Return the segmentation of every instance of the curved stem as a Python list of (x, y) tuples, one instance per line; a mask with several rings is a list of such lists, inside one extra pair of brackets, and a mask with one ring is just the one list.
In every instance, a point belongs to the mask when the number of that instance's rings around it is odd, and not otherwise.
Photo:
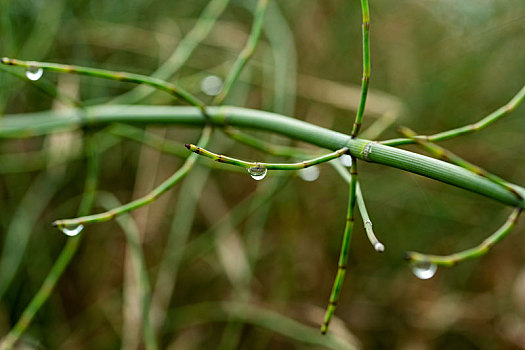
[[(298, 120), (273, 113), (244, 108), (223, 106), (206, 108), (210, 122), (218, 126), (229, 125), (273, 132), (335, 151), (347, 146), (351, 155), (355, 158), (396, 168), (424, 176), (474, 192), (511, 206), (525, 208), (525, 200), (520, 200), (507, 190), (487, 179), (455, 165), (408, 151), (357, 138), (353, 139), (347, 135)], [(0, 137), (25, 137), (89, 126), (101, 126), (116, 122), (134, 124), (167, 124), (203, 127), (208, 121), (199, 108), (178, 106), (104, 106), (88, 108), (83, 110), (70, 110), (57, 114), (53, 112), (44, 112), (19, 115), (4, 116), (0, 125)], [(515, 189), (525, 197), (525, 189), (514, 184)]]
[(469, 259), (477, 258), (486, 254), (493, 246), (504, 238), (508, 234), (509, 234), (514, 227), (522, 210), (521, 208), (516, 208), (511, 214), (503, 225), (499, 229), (477, 246), (458, 253), (443, 256), (439, 255), (429, 255), (416, 252), (405, 252), (405, 258), (409, 261), (416, 264), (419, 263), (429, 263), (437, 265), (450, 267)]

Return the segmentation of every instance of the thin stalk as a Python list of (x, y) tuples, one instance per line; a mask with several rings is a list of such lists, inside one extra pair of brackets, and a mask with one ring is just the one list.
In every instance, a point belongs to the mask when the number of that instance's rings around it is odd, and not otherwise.
[(361, 93), (360, 101), (355, 120), (351, 134), (352, 138), (356, 138), (360, 130), (365, 109), (371, 70), (370, 59), (370, 20), (368, 0), (361, 0), (362, 16), (363, 62), (363, 69)]
[[(141, 303), (142, 320), (145, 344), (145, 348), (153, 350), (158, 349), (155, 333), (150, 317), (149, 313), (151, 302), (151, 290), (144, 255), (139, 236), (139, 230), (135, 222), (130, 216), (125, 214), (117, 218), (117, 222), (122, 229), (124, 233), (130, 250), (133, 267), (135, 273), (140, 295)], [(121, 205), (119, 202), (112, 194), (104, 193), (99, 196), (99, 200), (103, 207), (109, 208)]]
[(205, 113), (205, 107), (204, 103), (190, 93), (174, 84), (160, 79), (144, 75), (125, 72), (120, 72), (94, 68), (71, 65), (67, 65), (52, 63), (32, 61), (24, 61), (5, 57), (0, 60), (2, 64), (22, 67), (34, 69), (40, 69), (62, 73), (83, 75), (106, 79), (139, 84), (145, 84), (166, 92), (185, 101), (191, 105), (198, 107)]
[[(150, 76), (158, 79), (167, 80), (184, 65), (200, 43), (207, 37), (217, 21), (231, 0), (211, 0), (204, 9), (193, 27), (188, 33), (180, 42), (175, 50), (167, 60), (154, 72)], [(148, 88), (144, 86), (139, 86), (113, 99), (111, 102), (115, 104), (122, 103), (126, 103), (133, 104), (149, 96), (154, 90)]]
[[(90, 126), (101, 126), (117, 122), (139, 125), (160, 124), (182, 125), (200, 127), (210, 122), (217, 126), (230, 125), (236, 127), (254, 129), (276, 133), (328, 149), (335, 150), (348, 147), (351, 155), (355, 158), (396, 168), (424, 176), (480, 194), (511, 206), (525, 208), (525, 201), (521, 200), (505, 189), (487, 179), (455, 165), (408, 151), (357, 138), (352, 139), (350, 136), (278, 114), (257, 110), (235, 107), (207, 107), (208, 118), (202, 115), (202, 111), (198, 108), (178, 106), (102, 106), (87, 108), (83, 110), (67, 110), (57, 114), (52, 111), (4, 116), (0, 125), (0, 138), (27, 137)], [(515, 189), (525, 196), (525, 189), (516, 185)]]
[(339, 157), (348, 152), (349, 149), (345, 147), (331, 153), (312, 159), (296, 163), (285, 164), (277, 163), (250, 162), (236, 159), (231, 157), (216, 154), (205, 149), (191, 144), (185, 144), (186, 148), (192, 152), (206, 157), (218, 162), (237, 166), (249, 169), (255, 168), (259, 169), (278, 170), (298, 170), (329, 161)]
[(478, 245), (472, 248), (450, 255), (429, 255), (416, 252), (405, 252), (405, 258), (413, 264), (424, 263), (428, 263), (436, 265), (450, 267), (466, 260), (477, 258), (486, 254), (495, 244), (499, 242), (511, 232), (515, 225), (522, 210), (521, 208), (515, 208), (506, 221), (499, 229)]
[(356, 199), (357, 175), (357, 160), (352, 156), (351, 176), (349, 190), (349, 200), (343, 237), (337, 272), (330, 297), (328, 306), (326, 310), (324, 321), (321, 327), (321, 333), (326, 334), (331, 320), (334, 314), (346, 273), (351, 238), (354, 225), (354, 214)]
[(450, 162), (488, 179), (493, 182), (501, 186), (516, 196), (520, 201), (524, 198), (517, 190), (512, 187), (514, 186), (497, 176), (488, 172), (480, 167), (469, 162), (458, 156), (452, 152), (444, 148), (423, 139), (416, 138), (416, 133), (412, 130), (403, 126), (399, 131), (404, 135), (416, 142), (431, 154), (440, 159)]
[[(373, 224), (370, 218), (364, 201), (364, 197), (361, 191), (359, 181), (357, 181), (356, 189), (357, 203), (358, 208), (361, 215), (367, 236), (374, 249), (379, 252), (383, 252), (385, 248), (383, 244), (378, 240), (374, 233), (372, 228)], [(332, 162), (330, 163), (338, 173), (343, 179), (345, 181), (350, 184), (351, 180), (351, 176), (345, 167), (341, 163), (337, 162)]]
[(472, 133), (483, 129), (510, 113), (514, 110), (522, 103), (525, 98), (525, 85), (508, 103), (477, 122), (472, 124), (465, 125), (465, 126), (442, 132), (428, 136), (422, 135), (418, 135), (415, 139), (405, 138), (396, 139), (381, 141), (382, 144), (390, 146), (397, 146), (416, 143), (416, 140), (422, 140), (432, 142), (437, 142)]
[[(103, 213), (69, 219), (59, 220), (53, 222), (53, 226), (63, 229), (78, 227), (78, 226), (93, 223), (98, 223), (108, 221), (118, 216), (146, 205), (156, 200), (161, 195), (170, 189), (185, 176), (189, 173), (196, 161), (198, 156), (190, 155), (180, 169), (152, 191), (144, 196), (131, 202), (112, 209)], [(211, 136), (212, 128), (208, 125), (204, 130), (198, 144), (203, 145), (207, 144)]]
[(254, 20), (248, 40), (245, 46), (237, 58), (232, 68), (226, 78), (222, 90), (214, 99), (212, 104), (217, 105), (222, 104), (232, 88), (246, 64), (253, 55), (261, 34), (264, 18), (269, 0), (259, 0), (258, 2)]
[[(66, 243), (54, 265), (40, 288), (22, 314), (20, 318), (12, 329), (6, 336), (0, 346), (1, 350), (11, 349), (16, 342), (31, 323), (36, 314), (52, 293), (58, 281), (69, 264), (79, 247), (81, 236), (68, 238)], [(88, 161), (84, 191), (78, 212), (79, 215), (86, 215), (91, 209), (94, 202), (96, 186), (97, 186), (98, 160), (99, 153), (96, 149), (96, 142), (93, 138), (88, 140), (88, 146), (87, 150), (88, 156)]]

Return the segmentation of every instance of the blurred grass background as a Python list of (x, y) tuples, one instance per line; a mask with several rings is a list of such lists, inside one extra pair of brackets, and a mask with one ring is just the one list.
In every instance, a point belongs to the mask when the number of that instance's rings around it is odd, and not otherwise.
[[(293, 175), (270, 174), (261, 184), (242, 174), (208, 169), (204, 161), (183, 183), (150, 206), (133, 213), (142, 238), (152, 286), (157, 278), (157, 268), (170, 230), (190, 229), (186, 247), (183, 240), (177, 250), (181, 260), (167, 314), (166, 322), (157, 329), (161, 348), (281, 349), (317, 347), (264, 326), (256, 311), (274, 311), (315, 328), (321, 322), (336, 270), (347, 199), (346, 186), (330, 166), (322, 165), (320, 178), (311, 184)], [(487, 199), (415, 175), (361, 162), (360, 180), (374, 228), (387, 250), (382, 254), (374, 253), (359, 223), (352, 241), (349, 271), (331, 332), (364, 348), (439, 349), (525, 348), (525, 248), (522, 241), (524, 223), (484, 258), (438, 272), (431, 281), (417, 280), (401, 257), (406, 250), (445, 254), (473, 246), (500, 226), (510, 209)], [(406, 125), (425, 135), (477, 121), (505, 103), (522, 87), (525, 74), (524, 1), (467, 0), (371, 1), (371, 95), (365, 116), (365, 129), (384, 113), (400, 117), (380, 138), (396, 137), (395, 125)], [(351, 99), (361, 84), (361, 18), (359, 1), (291, 1), (271, 3), (260, 45), (227, 103), (275, 111), (348, 133), (358, 105)], [(66, 63), (149, 74), (166, 60), (195, 23), (208, 1), (67, 1), (22, 0), (0, 2), (1, 56)], [(0, 183), (0, 231), (2, 235), (0, 334), (8, 332), (39, 287), (67, 239), (49, 225), (55, 219), (75, 216), (84, 179), (85, 163), (79, 156), (83, 136), (79, 133), (1, 142)], [(141, 348), (140, 318), (124, 235), (115, 222), (88, 226), (80, 250), (47, 304), (41, 310), (21, 342), (27, 348), (73, 349)], [(183, 161), (132, 142), (105, 135), (99, 190), (114, 193), (123, 203), (144, 194), (178, 168)], [(232, 0), (209, 35), (172, 79), (208, 101), (212, 100), (200, 91), (201, 80), (210, 75), (225, 76), (245, 42), (250, 29), (255, 1)], [(514, 183), (525, 185), (524, 106), (480, 133), (444, 142), (445, 147)], [(4, 114), (29, 112), (63, 107), (29, 83), (0, 71), (0, 108)], [(105, 103), (133, 86), (116, 82), (46, 73), (45, 78), (88, 104)], [(241, 158), (264, 159), (265, 155), (234, 144), (218, 132), (209, 149)], [(180, 143), (197, 140), (196, 130), (155, 127), (147, 130)], [(171, 104), (172, 100), (159, 92), (140, 103)], [(44, 162), (31, 158), (40, 149), (46, 150)], [(5, 250), (9, 231), (17, 249)], [(280, 144), (287, 140), (259, 135)], [(235, 303), (252, 307), (238, 311)]]

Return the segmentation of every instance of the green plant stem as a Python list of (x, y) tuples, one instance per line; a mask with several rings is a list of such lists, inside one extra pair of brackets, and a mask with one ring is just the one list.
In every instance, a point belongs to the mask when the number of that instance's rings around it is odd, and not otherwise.
[[(20, 318), (12, 329), (6, 336), (0, 346), (1, 350), (11, 349), (30, 324), (36, 314), (52, 293), (58, 281), (69, 264), (79, 247), (81, 236), (69, 238), (52, 268), (42, 285), (22, 314)], [(90, 211), (93, 205), (97, 183), (98, 163), (98, 157), (99, 153), (96, 149), (96, 142), (93, 138), (88, 140), (88, 146), (87, 150), (88, 156), (88, 161), (84, 192), (78, 212), (79, 215), (85, 215)]]
[[(0, 125), (0, 138), (13, 137), (26, 137), (90, 126), (100, 126), (112, 123), (179, 125), (201, 127), (209, 122), (220, 127), (227, 125), (276, 133), (328, 149), (335, 150), (348, 146), (350, 154), (356, 158), (404, 170), (472, 191), (514, 207), (525, 207), (525, 201), (520, 201), (510, 192), (489, 180), (455, 165), (408, 151), (357, 138), (353, 139), (347, 135), (277, 114), (263, 111), (236, 107), (207, 107), (208, 119), (203, 116), (200, 109), (192, 107), (174, 106), (104, 106), (87, 108), (83, 110), (68, 110), (57, 114), (53, 112), (44, 112), (19, 115), (4, 116)], [(525, 189), (516, 185), (514, 189), (525, 195)]]
[(516, 208), (510, 215), (504, 224), (495, 232), (477, 246), (455, 254), (440, 256), (442, 255), (429, 255), (416, 252), (405, 252), (405, 258), (413, 264), (421, 263), (429, 263), (437, 265), (450, 267), (466, 260), (477, 258), (484, 255), (497, 243), (502, 240), (505, 236), (511, 232), (515, 225), (522, 210), (521, 208)]
[(520, 200), (524, 199), (518, 191), (514, 189), (512, 184), (509, 183), (497, 176), (488, 172), (480, 167), (469, 162), (458, 156), (452, 152), (444, 148), (423, 139), (417, 139), (414, 131), (403, 126), (399, 131), (404, 135), (413, 140), (431, 154), (440, 159), (450, 162), (488, 179), (493, 182), (501, 186), (515, 195)]
[(351, 134), (352, 138), (356, 138), (360, 130), (365, 109), (371, 70), (370, 59), (370, 20), (368, 0), (361, 0), (362, 16), (362, 31), (363, 53), (363, 69), (361, 93), (360, 103), (357, 111)]
[(34, 68), (57, 72), (59, 73), (76, 74), (131, 83), (148, 85), (160, 90), (164, 91), (172, 95), (185, 101), (191, 105), (198, 107), (205, 113), (205, 106), (203, 102), (185, 90), (173, 84), (160, 79), (144, 75), (125, 72), (119, 72), (95, 68), (86, 67), (34, 61), (26, 61), (4, 57), (0, 60), (1, 64), (23, 67), (27, 69)]
[(226, 78), (221, 91), (214, 99), (212, 105), (221, 105), (224, 101), (233, 86), (234, 85), (243, 69), (251, 57), (252, 57), (260, 37), (264, 21), (264, 18), (269, 0), (259, 0), (258, 2), (254, 20), (248, 40), (245, 46), (237, 58), (232, 68)]
[(346, 222), (344, 230), (342, 243), (337, 272), (330, 297), (328, 306), (325, 314), (324, 321), (321, 327), (321, 333), (326, 334), (331, 320), (334, 314), (346, 273), (351, 238), (354, 225), (354, 214), (356, 199), (357, 175), (357, 160), (352, 156), (352, 164), (350, 174), (351, 176), (349, 188), (349, 199), (346, 218)]
[(490, 125), (514, 110), (522, 103), (525, 98), (525, 85), (507, 104), (501, 107), (476, 123), (466, 125), (461, 127), (427, 136), (425, 135), (419, 135), (414, 138), (416, 139), (403, 138), (381, 141), (382, 144), (390, 146), (397, 146), (416, 143), (416, 140), (422, 140), (432, 142), (436, 142), (446, 140), (451, 138), (468, 134), (481, 130)]
[(185, 144), (186, 148), (190, 151), (221, 163), (229, 164), (249, 169), (252, 168), (275, 170), (298, 170), (326, 162), (339, 157), (348, 152), (348, 148), (345, 147), (334, 152), (312, 159), (296, 163), (285, 164), (277, 163), (249, 162), (222, 155), (215, 154), (203, 148), (190, 144)]
[[(154, 350), (158, 348), (154, 330), (150, 317), (151, 291), (144, 254), (140, 241), (138, 228), (131, 216), (124, 214), (117, 218), (117, 222), (124, 232), (130, 251), (131, 258), (139, 291), (141, 302), (142, 321), (144, 336), (145, 348), (149, 350)], [(103, 207), (110, 208), (119, 206), (120, 202), (112, 194), (106, 193), (102, 193), (98, 198)]]
[[(70, 219), (58, 220), (52, 224), (59, 229), (72, 228), (82, 225), (93, 223), (98, 223), (108, 221), (122, 214), (136, 209), (146, 205), (152, 202), (175, 185), (179, 181), (186, 176), (193, 167), (198, 156), (190, 155), (180, 169), (152, 191), (144, 196), (131, 202), (102, 213)], [(204, 130), (198, 144), (203, 145), (207, 144), (211, 136), (212, 128), (208, 126)]]
[[(356, 190), (357, 202), (357, 206), (361, 215), (367, 236), (374, 249), (379, 252), (383, 252), (385, 248), (383, 244), (378, 240), (373, 231), (373, 225), (371, 221), (364, 201), (364, 197), (361, 191), (359, 181), (357, 181)], [(332, 162), (330, 163), (346, 183), (350, 184), (351, 180), (351, 176), (345, 167), (341, 163), (337, 162)]]
[[(184, 65), (200, 43), (207, 37), (217, 20), (221, 15), (231, 0), (210, 0), (202, 12), (194, 26), (180, 42), (175, 50), (167, 60), (154, 72), (150, 76), (158, 79), (167, 80)], [(144, 86), (139, 86), (113, 99), (111, 102), (115, 104), (124, 103), (133, 104), (149, 96), (154, 90)]]

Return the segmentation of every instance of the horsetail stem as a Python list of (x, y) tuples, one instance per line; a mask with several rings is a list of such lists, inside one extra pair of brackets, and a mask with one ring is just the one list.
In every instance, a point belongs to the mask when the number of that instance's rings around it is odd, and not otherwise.
[(334, 152), (315, 158), (296, 163), (275, 163), (253, 162), (245, 161), (222, 155), (211, 152), (201, 147), (191, 144), (186, 144), (185, 147), (190, 151), (218, 162), (237, 166), (249, 169), (254, 167), (267, 169), (268, 170), (298, 170), (326, 162), (341, 156), (350, 150), (346, 147), (342, 148)]
[(469, 162), (458, 156), (452, 152), (427, 140), (421, 138), (417, 138), (417, 134), (412, 130), (406, 127), (401, 127), (399, 130), (401, 134), (413, 140), (431, 154), (440, 159), (450, 162), (466, 169), (476, 174), (486, 178), (506, 189), (516, 196), (519, 200), (523, 199), (522, 195), (509, 183), (497, 176), (488, 172), (480, 167)]
[(363, 69), (361, 93), (360, 101), (351, 133), (351, 138), (356, 138), (360, 130), (365, 109), (371, 70), (370, 63), (370, 20), (368, 0), (361, 0), (362, 16), (362, 25), (363, 59)]
[[(197, 155), (190, 155), (178, 171), (177, 171), (160, 185), (144, 196), (128, 203), (102, 213), (70, 219), (56, 220), (58, 221), (53, 222), (53, 226), (60, 228), (77, 227), (79, 225), (83, 225), (93, 223), (98, 223), (108, 221), (124, 213), (137, 209), (150, 203), (157, 199), (161, 195), (170, 189), (183, 178), (186, 176), (193, 167), (197, 159)], [(207, 126), (203, 131), (198, 144), (203, 146), (207, 144), (211, 136), (212, 130), (212, 126)]]
[(245, 46), (237, 58), (232, 68), (226, 78), (221, 91), (214, 99), (212, 104), (217, 105), (222, 104), (240, 75), (243, 69), (249, 60), (253, 55), (261, 34), (264, 18), (269, 0), (258, 0), (255, 17), (249, 37)]
[(523, 86), (519, 92), (506, 104), (477, 122), (472, 124), (427, 136), (425, 135), (417, 135), (414, 139), (408, 138), (401, 138), (381, 141), (381, 144), (392, 146), (397, 146), (416, 143), (416, 140), (423, 140), (431, 142), (436, 142), (476, 132), (485, 128), (511, 112), (521, 104), (525, 98), (525, 86)]
[(515, 225), (522, 210), (521, 208), (515, 208), (503, 225), (495, 232), (478, 245), (472, 248), (456, 253), (448, 255), (431, 255), (414, 252), (405, 252), (405, 258), (412, 263), (429, 263), (442, 266), (450, 267), (466, 260), (480, 257), (486, 254), (494, 245), (500, 241), (511, 232)]
[(199, 108), (205, 113), (205, 106), (203, 102), (182, 88), (176, 85), (157, 78), (139, 74), (124, 72), (120, 72), (96, 68), (85, 67), (73, 65), (68, 65), (53, 63), (20, 60), (3, 57), (0, 60), (1, 64), (23, 67), (27, 69), (31, 68), (35, 68), (62, 73), (83, 75), (124, 82), (128, 82), (138, 84), (145, 84), (166, 92), (189, 103), (189, 104)]
[(338, 268), (325, 314), (324, 321), (321, 327), (321, 333), (325, 335), (335, 311), (337, 303), (339, 299), (346, 272), (350, 245), (354, 224), (354, 214), (356, 199), (357, 175), (357, 160), (352, 156), (352, 164), (350, 173), (349, 198), (346, 218), (346, 222), (344, 230), (342, 244), (338, 264)]

